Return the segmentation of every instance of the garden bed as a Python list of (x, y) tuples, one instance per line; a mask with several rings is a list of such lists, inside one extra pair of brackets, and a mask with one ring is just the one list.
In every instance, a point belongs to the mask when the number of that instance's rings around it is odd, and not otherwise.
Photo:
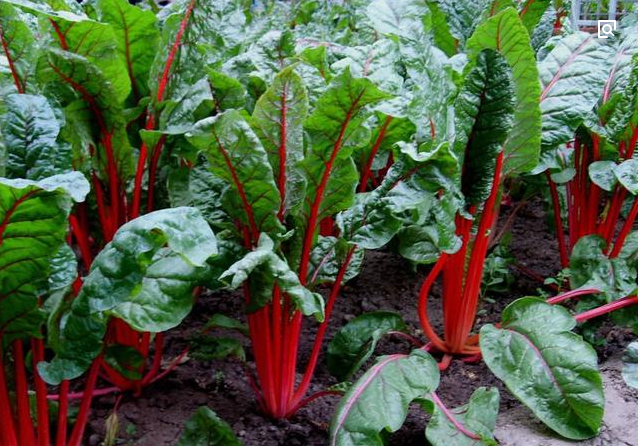
[[(187, 419), (199, 406), (208, 406), (230, 425), (246, 446), (318, 446), (327, 444), (328, 426), (339, 397), (330, 396), (314, 401), (290, 420), (273, 421), (266, 418), (259, 411), (242, 363), (234, 359), (206, 362), (190, 359), (161, 381), (144, 389), (142, 396), (136, 399), (127, 394), (120, 404), (119, 415), (121, 444), (134, 444), (138, 446), (167, 446), (175, 444)], [(400, 312), (417, 337), (421, 335), (415, 309), (417, 292), (428, 267), (414, 272), (408, 263), (390, 252), (368, 252), (361, 274), (346, 285), (336, 305), (328, 333), (328, 341), (340, 326), (361, 313), (381, 309)], [(513, 223), (510, 249), (519, 264), (545, 277), (552, 277), (559, 269), (556, 241), (547, 226), (546, 217), (541, 200), (534, 200), (520, 209)], [(463, 364), (456, 361), (443, 373), (438, 395), (451, 407), (465, 403), (478, 386), (496, 386), (500, 391), (500, 413), (521, 405), (484, 364)], [(220, 292), (202, 296), (189, 318), (177, 329), (168, 333), (167, 360), (183, 352), (191, 337), (198, 332), (212, 314), (219, 313), (242, 317), (241, 293)], [(516, 279), (509, 293), (492, 295), (496, 303), (484, 302), (476, 326), (499, 320), (502, 309), (514, 299), (528, 295), (537, 295), (540, 283), (528, 277), (516, 268), (510, 268)], [(416, 407), (411, 412), (402, 429), (393, 435), (390, 445), (425, 445), (424, 432), (427, 416)], [(88, 438), (90, 446), (100, 444), (104, 436), (106, 419), (114, 408), (115, 396), (103, 396), (95, 400)], [(599, 361), (621, 352), (634, 337), (631, 331), (609, 326), (602, 333), (606, 335), (607, 345), (598, 349)], [(319, 390), (336, 383), (321, 357), (312, 390)], [(378, 347), (378, 353), (409, 352), (412, 348), (407, 342), (387, 337)], [(430, 299), (435, 329), (441, 329), (439, 299)], [(314, 338), (306, 329), (301, 341), (301, 351), (309, 352)], [(637, 391), (630, 388), (625, 394), (637, 402)], [(503, 206), (501, 224), (513, 208)], [(251, 353), (246, 342), (248, 360), (251, 366)], [(436, 286), (433, 296), (440, 291)]]

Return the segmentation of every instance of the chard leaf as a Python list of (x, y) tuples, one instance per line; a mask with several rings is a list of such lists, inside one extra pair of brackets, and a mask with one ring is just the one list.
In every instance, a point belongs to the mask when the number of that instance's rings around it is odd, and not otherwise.
[(439, 10), (446, 18), (448, 25), (449, 32), (457, 41), (457, 45), (464, 47), (468, 39), (472, 34), (478, 23), (482, 17), (484, 11), (489, 5), (489, 0), (437, 0), (432, 3), (437, 4)]
[[(118, 99), (114, 87), (114, 81), (106, 77), (104, 73), (87, 59), (73, 53), (52, 49), (40, 58), (38, 62), (38, 76), (40, 81), (45, 84), (52, 84), (56, 86), (56, 93), (62, 102), (73, 104), (82, 110), (74, 110), (77, 116), (81, 115), (83, 129), (74, 131), (85, 131), (89, 134), (94, 134), (92, 143), (97, 146), (100, 141), (100, 147), (95, 156), (99, 174), (105, 176), (108, 164), (107, 143), (112, 146), (114, 159), (119, 178), (126, 178), (133, 168), (132, 153), (126, 132), (126, 123), (123, 115), (121, 103)], [(92, 128), (97, 124), (99, 129)], [(88, 114), (92, 114), (92, 119)]]
[(208, 74), (209, 81), (214, 100), (214, 108), (217, 110), (224, 111), (230, 109), (239, 109), (244, 106), (246, 99), (246, 92), (244, 87), (239, 81), (220, 72), (211, 70)]
[(534, 53), (530, 45), (529, 36), (515, 9), (507, 8), (488, 19), (478, 26), (468, 41), (466, 47), (468, 55), (471, 60), (483, 49), (494, 49), (502, 54), (511, 68), (515, 91), (515, 104), (513, 129), (510, 133), (504, 145), (505, 155), (505, 165), (504, 170), (507, 174), (528, 172), (537, 165), (540, 151), (541, 114), (539, 105), (540, 89)]
[(540, 107), (542, 111), (542, 144), (544, 148), (553, 148), (572, 139), (578, 126), (589, 114), (601, 96), (608, 72), (608, 61), (612, 55), (610, 49), (593, 35), (582, 32), (565, 35), (538, 65), (540, 79), (543, 89), (540, 98)]
[(296, 273), (290, 269), (289, 265), (274, 252), (274, 241), (264, 232), (260, 237), (257, 248), (249, 252), (241, 259), (232, 265), (220, 276), (220, 280), (231, 278), (230, 286), (234, 289), (241, 285), (253, 275), (252, 297), (254, 301), (246, 309), (251, 312), (256, 311), (269, 302), (272, 296), (273, 285), (277, 284), (281, 290), (290, 296), (298, 309), (305, 315), (314, 315), (321, 322), (324, 317), (324, 301), (319, 294), (313, 293), (301, 284)]
[(504, 311), (500, 329), (488, 324), (480, 330), (480, 344), (484, 360), (493, 373), (506, 384), (512, 394), (532, 410), (537, 417), (557, 433), (567, 438), (577, 440), (590, 438), (598, 434), (604, 411), (604, 394), (597, 364), (597, 355), (591, 346), (571, 331), (576, 326), (573, 318), (564, 308), (550, 305), (536, 298), (524, 297), (510, 304)]
[[(317, 284), (334, 282), (349, 253), (354, 247), (342, 238), (338, 238), (331, 236), (319, 236), (318, 240), (311, 253), (309, 272), (307, 282), (308, 286), (312, 287)], [(343, 284), (357, 276), (364, 260), (364, 250), (355, 248), (342, 281)]]
[(238, 440), (230, 426), (216, 415), (213, 411), (208, 408), (203, 406), (198, 409), (186, 422), (184, 431), (175, 446), (242, 446), (242, 443)]
[(347, 68), (342, 73), (335, 77), (326, 91), (319, 99), (315, 109), (305, 123), (305, 129), (310, 135), (309, 150), (302, 164), (307, 180), (307, 189), (303, 215), (308, 216), (317, 211), (318, 221), (334, 214), (348, 207), (353, 200), (358, 174), (351, 156), (354, 148), (367, 142), (370, 136), (363, 125), (365, 118), (363, 110), (367, 105), (373, 104), (389, 96), (382, 92), (369, 80), (354, 78)]
[(400, 315), (396, 313), (385, 311), (377, 311), (360, 315), (351, 320), (336, 333), (329, 344), (327, 350), (327, 363), (330, 373), (340, 381), (348, 381), (373, 354), (378, 341), (386, 334), (392, 331), (406, 332), (407, 328)]
[(304, 195), (305, 185), (304, 174), (298, 166), (304, 157), (303, 123), (307, 116), (308, 104), (306, 91), (301, 79), (294, 71), (295, 67), (289, 67), (281, 71), (275, 78), (270, 86), (257, 102), (250, 122), (256, 134), (260, 139), (268, 157), (280, 195), (282, 199), (279, 208), (279, 214), (282, 218), (301, 206)]
[(482, 445), (491, 446), (498, 446), (493, 437), (494, 430), (499, 408), (499, 393), (497, 389), (481, 387), (475, 390), (467, 404), (450, 411), (457, 422), (470, 432), (476, 435), (479, 439), (471, 438), (460, 430), (448, 417), (438, 404), (433, 403), (433, 412), (425, 431), (426, 438), (432, 446), (478, 446)]
[(379, 33), (397, 38), (413, 38), (417, 29), (422, 29), (428, 20), (430, 11), (425, 3), (418, 0), (374, 0), (367, 6), (367, 15), (371, 21), (375, 30)]
[(149, 89), (147, 84), (149, 69), (158, 50), (159, 33), (156, 23), (155, 13), (130, 4), (125, 0), (99, 0), (97, 6), (101, 21), (110, 24), (115, 34), (117, 50), (121, 59), (125, 61), (133, 95), (136, 99), (149, 95)]
[(35, 39), (30, 28), (23, 20), (21, 12), (11, 4), (4, 2), (0, 2), (0, 40), (4, 50), (3, 56), (7, 58), (7, 64), (10, 62), (13, 67), (12, 80), (19, 93), (24, 93), (27, 89), (27, 83), (34, 67), (34, 55), (37, 53), (33, 50), (36, 44)]
[(41, 337), (40, 328), (46, 317), (44, 312), (38, 307), (38, 292), (46, 286), (52, 260), (56, 255), (64, 243), (67, 230), (67, 218), (71, 208), (72, 200), (83, 201), (89, 190), (89, 185), (83, 175), (77, 172), (53, 176), (37, 182), (21, 179), (11, 180), (0, 177), (0, 336), (5, 346), (15, 339), (25, 339), (30, 336)]
[(36, 180), (62, 173), (71, 171), (71, 155), (69, 146), (58, 144), (56, 140), (60, 131), (60, 126), (52, 108), (44, 97), (25, 94), (13, 94), (6, 97), (7, 112), (2, 118), (1, 129), (5, 139), (7, 155), (6, 175), (12, 178), (25, 178)]
[(438, 48), (442, 50), (448, 57), (452, 57), (457, 53), (459, 42), (452, 34), (447, 19), (447, 15), (441, 10), (437, 1), (429, 1), (428, 5), (431, 13), (433, 34), (434, 42)]
[(128, 222), (117, 231), (113, 239), (95, 258), (91, 270), (69, 312), (61, 318), (62, 324), (55, 356), (51, 362), (40, 364), (39, 371), (47, 382), (54, 383), (79, 376), (102, 350), (107, 325), (111, 317), (118, 317), (137, 331), (158, 332), (165, 331), (178, 325), (189, 312), (193, 304), (192, 290), (203, 278), (205, 261), (217, 252), (215, 236), (197, 209), (182, 207), (153, 212)]
[(456, 101), (456, 151), (463, 160), (462, 173), (462, 191), (468, 206), (479, 206), (489, 197), (492, 187), (497, 158), (512, 127), (514, 106), (513, 87), (510, 77), (509, 66), (503, 56), (492, 50), (482, 50), (477, 56), (474, 66), (469, 70), (463, 87)]
[(257, 70), (257, 76), (266, 82), (271, 83), (275, 75), (289, 65), (291, 59), (295, 53), (295, 42), (293, 34), (289, 31), (270, 30), (261, 37), (249, 48), (247, 55)]
[(624, 161), (613, 169), (615, 176), (622, 186), (634, 195), (637, 195), (638, 189), (638, 159), (629, 159)]
[(617, 181), (614, 171), (617, 165), (612, 161), (595, 161), (589, 165), (588, 169), (589, 177), (593, 183), (603, 190), (611, 192), (613, 189)]
[(103, 78), (107, 80), (113, 93), (113, 102), (120, 105), (125, 101), (131, 90), (131, 84), (125, 62), (118, 49), (117, 40), (112, 26), (92, 20), (73, 14), (60, 13), (48, 16), (49, 31), (53, 40), (59, 49), (68, 53), (72, 53), (86, 60), (93, 65)]
[(274, 176), (265, 151), (260, 141), (239, 112), (235, 110), (229, 110), (219, 115), (199, 121), (191, 132), (187, 134), (187, 139), (204, 153), (208, 160), (211, 171), (217, 176), (228, 183), (229, 187), (223, 197), (223, 202), (228, 214), (238, 219), (255, 234), (265, 231), (274, 235), (282, 231), (282, 226), (277, 217), (280, 201), (280, 197), (274, 180)]
[(524, 0), (520, 7), (519, 14), (523, 24), (526, 28), (532, 37), (536, 28), (539, 24), (550, 4), (550, 0)]
[(398, 354), (380, 357), (376, 364), (357, 380), (345, 394), (338, 405), (331, 422), (329, 446), (383, 446), (382, 431), (395, 432), (401, 427), (407, 415), (410, 403), (435, 390), (439, 382), (439, 373), (435, 360), (422, 350), (415, 350), (409, 355)]

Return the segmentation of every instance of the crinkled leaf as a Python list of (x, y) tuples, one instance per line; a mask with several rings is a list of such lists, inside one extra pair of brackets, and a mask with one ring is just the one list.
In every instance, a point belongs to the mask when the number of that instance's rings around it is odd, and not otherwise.
[(491, 192), (497, 157), (512, 127), (514, 106), (513, 87), (510, 77), (510, 69), (504, 57), (494, 50), (482, 50), (477, 56), (475, 64), (467, 74), (464, 85), (456, 101), (456, 150), (463, 161), (462, 191), (468, 206), (477, 206), (486, 200)]
[(428, 19), (430, 12), (425, 2), (417, 0), (373, 0), (367, 7), (367, 14), (377, 32), (387, 35), (402, 37), (413, 38), (417, 28), (423, 28), (425, 21), (425, 17)]
[(622, 186), (634, 195), (637, 195), (638, 187), (638, 159), (629, 159), (616, 166), (613, 170), (615, 176)]
[(223, 111), (230, 109), (239, 109), (244, 106), (246, 99), (246, 92), (244, 86), (237, 80), (217, 71), (209, 71), (208, 76), (210, 85), (214, 100), (214, 108), (218, 110)]
[(452, 445), (459, 446), (498, 446), (493, 437), (493, 432), (498, 414), (500, 397), (498, 391), (495, 387), (490, 388), (480, 387), (474, 391), (468, 403), (450, 411), (455, 420), (468, 431), (476, 435), (479, 439), (471, 438), (460, 430), (448, 417), (437, 404), (433, 404), (433, 412), (425, 431), (426, 438), (432, 446), (448, 446)]
[(71, 159), (70, 146), (56, 142), (60, 129), (60, 125), (52, 108), (44, 97), (25, 94), (12, 94), (5, 98), (7, 113), (2, 116), (1, 129), (4, 136), (7, 153), (6, 175), (12, 178), (25, 178), (36, 180), (66, 172), (71, 171)]
[(213, 411), (206, 407), (200, 407), (186, 422), (184, 431), (175, 446), (242, 446), (242, 443), (238, 440), (230, 426), (216, 415)]
[(41, 364), (39, 369), (44, 379), (52, 383), (77, 377), (101, 351), (103, 338), (110, 317), (118, 317), (138, 331), (159, 332), (172, 328), (179, 324), (189, 312), (193, 304), (192, 290), (201, 280), (206, 270), (203, 266), (206, 260), (217, 252), (216, 240), (210, 228), (197, 209), (182, 207), (153, 212), (126, 223), (116, 233), (113, 239), (93, 261), (91, 272), (85, 279), (83, 286), (69, 313), (62, 318), (59, 346), (54, 359), (49, 363)]
[[(259, 299), (248, 306), (247, 311), (256, 311), (270, 301), (274, 282), (279, 286), (281, 290), (290, 296), (299, 310), (306, 315), (314, 315), (321, 322), (324, 317), (324, 302), (321, 296), (310, 291), (300, 283), (297, 275), (289, 268), (288, 264), (274, 252), (274, 242), (266, 233), (262, 233), (257, 247), (235, 263), (219, 277), (221, 281), (231, 277), (230, 287), (235, 289), (244, 283), (252, 274), (257, 275), (261, 285), (256, 288), (256, 293), (252, 293), (252, 299)], [(269, 279), (272, 283), (263, 283)]]
[(252, 115), (251, 124), (256, 134), (260, 139), (268, 157), (280, 195), (284, 199), (279, 208), (279, 215), (284, 216), (299, 208), (304, 197), (305, 180), (299, 164), (304, 157), (303, 123), (306, 118), (308, 107), (307, 94), (301, 79), (295, 72), (292, 66), (281, 71), (275, 78), (270, 86), (257, 102)]
[(276, 74), (280, 72), (290, 64), (290, 60), (294, 56), (295, 42), (293, 35), (290, 31), (271, 30), (267, 32), (254, 44), (248, 49), (248, 56), (257, 70), (257, 75), (266, 82), (271, 82)]
[(48, 289), (51, 294), (57, 291), (67, 289), (74, 281), (78, 276), (78, 263), (74, 252), (68, 244), (63, 244), (56, 254), (50, 259), (50, 265), (51, 269), (48, 279)]
[(435, 360), (422, 350), (415, 350), (409, 355), (399, 354), (381, 357), (365, 374), (361, 376), (345, 394), (339, 403), (332, 419), (329, 432), (329, 446), (383, 446), (382, 431), (395, 432), (402, 426), (407, 415), (410, 403), (426, 394), (435, 390), (439, 382), (439, 373)]
[(203, 151), (209, 162), (209, 167), (214, 174), (228, 183), (229, 187), (224, 195), (223, 201), (228, 213), (241, 221), (254, 232), (268, 232), (274, 234), (279, 233), (282, 227), (277, 217), (280, 202), (280, 198), (266, 152), (261, 143), (239, 112), (235, 110), (229, 110), (219, 115), (199, 121), (187, 136), (190, 142)]
[(510, 173), (528, 172), (537, 165), (540, 149), (541, 115), (539, 104), (540, 88), (534, 53), (530, 45), (529, 36), (516, 11), (512, 8), (507, 8), (488, 19), (477, 27), (474, 33), (467, 42), (467, 51), (471, 61), (482, 49), (494, 49), (502, 54), (511, 68), (512, 78), (514, 83), (515, 97), (514, 126), (504, 145), (505, 155), (505, 172)]
[(316, 206), (319, 220), (343, 210), (351, 204), (358, 175), (351, 154), (354, 148), (367, 142), (371, 136), (363, 124), (365, 117), (363, 110), (368, 105), (373, 104), (388, 97), (367, 79), (359, 79), (352, 76), (349, 69), (345, 69), (342, 73), (334, 78), (326, 91), (319, 99), (315, 109), (305, 123), (305, 129), (310, 135), (309, 150), (302, 164), (307, 180), (307, 190), (304, 209), (304, 214), (308, 217), (313, 211)]
[(337, 276), (349, 253), (354, 250), (351, 255), (349, 264), (345, 272), (342, 282), (344, 284), (358, 275), (364, 259), (364, 250), (356, 248), (352, 245), (348, 243), (342, 238), (338, 238), (331, 236), (319, 236), (316, 244), (311, 253), (307, 285), (311, 287), (318, 284), (335, 282)]
[(446, 18), (451, 35), (455, 38), (460, 46), (464, 47), (467, 40), (471, 35), (481, 19), (484, 11), (489, 5), (489, 0), (437, 0), (433, 3), (437, 4), (440, 11)]
[(550, 305), (538, 299), (526, 297), (513, 302), (503, 311), (501, 326), (485, 325), (480, 332), (480, 344), (484, 360), (493, 373), (502, 380), (516, 397), (532, 410), (535, 415), (549, 427), (564, 437), (576, 440), (590, 438), (598, 434), (604, 411), (604, 394), (597, 364), (597, 355), (591, 346), (571, 331), (576, 324), (572, 316), (563, 308)]
[(617, 182), (614, 170), (617, 166), (615, 162), (611, 161), (595, 161), (589, 165), (588, 170), (590, 180), (603, 190), (611, 192)]
[(89, 190), (89, 184), (81, 173), (76, 172), (55, 176), (36, 182), (23, 179), (9, 180), (4, 178), (0, 179), (0, 331), (3, 343), (9, 343), (14, 339), (40, 336), (40, 325), (45, 321), (45, 314), (38, 308), (38, 292), (46, 286), (52, 260), (56, 255), (64, 242), (67, 230), (67, 218), (71, 208), (72, 200), (83, 201)]
[(135, 98), (146, 97), (149, 93), (147, 82), (149, 76), (149, 70), (157, 52), (162, 49), (158, 48), (159, 32), (156, 23), (156, 17), (154, 13), (148, 10), (144, 10), (137, 6), (131, 5), (125, 0), (99, 0), (97, 5), (101, 21), (111, 24), (116, 40), (116, 47), (121, 58), (125, 61), (132, 91)]
[(552, 148), (571, 140), (579, 124), (584, 120), (600, 98), (608, 73), (608, 61), (612, 56), (610, 48), (592, 34), (579, 32), (564, 36), (538, 65), (541, 83), (543, 88), (540, 98), (540, 107), (542, 111), (542, 144), (544, 148)]
[(35, 52), (33, 49), (36, 44), (34, 36), (28, 25), (24, 22), (20, 11), (12, 5), (4, 2), (0, 2), (0, 40), (2, 44), (3, 51), (2, 55), (7, 58), (7, 65), (10, 60), (15, 72), (16, 78), (12, 77), (12, 81), (20, 86), (20, 91), (25, 92), (28, 86), (29, 78), (33, 70)]
[(360, 315), (351, 320), (336, 333), (327, 347), (327, 365), (330, 373), (340, 381), (345, 381), (352, 377), (372, 355), (378, 342), (383, 336), (391, 331), (405, 332), (407, 328), (400, 315), (396, 313), (385, 311), (377, 311)]

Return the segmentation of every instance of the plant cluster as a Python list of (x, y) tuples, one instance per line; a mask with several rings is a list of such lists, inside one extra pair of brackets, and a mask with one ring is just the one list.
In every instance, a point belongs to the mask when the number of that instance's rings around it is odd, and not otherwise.
[[(160, 9), (152, 2), (138, 7), (123, 0), (0, 0), (0, 425), (0, 446), (80, 446), (94, 395), (129, 391), (135, 396), (176, 367), (187, 352), (163, 367), (164, 332), (178, 326), (206, 291), (241, 289), (247, 324), (220, 314), (213, 315), (199, 340), (210, 355), (246, 357), (240, 341), (210, 335), (215, 328), (235, 329), (250, 338), (253, 364), (246, 372), (260, 407), (269, 418), (288, 418), (314, 399), (329, 394), (342, 394), (329, 431), (331, 446), (377, 445), (402, 425), (413, 401), (431, 415), (424, 434), (432, 445), (495, 444), (493, 432), (499, 404), (498, 389), (479, 388), (459, 410), (449, 410), (436, 393), (440, 375), (453, 360), (483, 361), (519, 400), (556, 433), (571, 439), (587, 439), (598, 434), (604, 410), (604, 396), (594, 349), (573, 331), (576, 325), (611, 313), (615, 322), (637, 328), (637, 20), (627, 15), (613, 38), (602, 40), (569, 26), (564, 3), (547, 0), (360, 0), (349, 2), (219, 0), (180, 0)], [(497, 225), (502, 203), (511, 199), (509, 186), (515, 181), (535, 183), (542, 176), (549, 188), (535, 190), (552, 204), (561, 261), (569, 290), (547, 300), (526, 296), (507, 305), (499, 323), (475, 327), (481, 300), (488, 292), (510, 287), (509, 256)], [(328, 368), (342, 385), (308, 395), (341, 286), (358, 275), (367, 250), (390, 248), (415, 265), (432, 264), (415, 299), (423, 339), (413, 338), (399, 315), (382, 310), (357, 316), (341, 328), (327, 346)], [(240, 444), (227, 424), (205, 407), (188, 422), (180, 444)], [(412, 352), (383, 356), (354, 380), (386, 333), (404, 337), (416, 347)], [(443, 333), (435, 331), (428, 312), (433, 286), (439, 280)], [(300, 339), (306, 323), (313, 327), (314, 343), (301, 365)], [(109, 418), (106, 445), (116, 442), (117, 418)]]

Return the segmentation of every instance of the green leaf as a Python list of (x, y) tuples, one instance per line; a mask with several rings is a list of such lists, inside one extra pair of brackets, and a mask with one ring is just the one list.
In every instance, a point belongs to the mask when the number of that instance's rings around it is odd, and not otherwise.
[(383, 446), (382, 431), (395, 432), (401, 427), (407, 415), (410, 403), (426, 394), (435, 390), (439, 381), (439, 373), (435, 360), (422, 350), (415, 350), (409, 355), (398, 354), (380, 357), (376, 364), (357, 380), (345, 394), (338, 405), (331, 422), (329, 434), (329, 446)]
[(318, 221), (348, 207), (353, 199), (358, 176), (351, 154), (356, 147), (366, 143), (370, 137), (368, 130), (363, 126), (366, 116), (365, 107), (388, 97), (385, 93), (376, 88), (370, 80), (353, 78), (348, 68), (339, 75), (334, 77), (329, 87), (319, 99), (315, 109), (305, 123), (305, 130), (310, 134), (309, 149), (302, 164), (307, 180), (307, 190), (303, 214), (308, 217), (313, 211), (313, 205), (318, 207)]
[(293, 34), (289, 31), (271, 30), (262, 35), (259, 40), (249, 48), (247, 55), (257, 70), (257, 76), (270, 84), (276, 74), (280, 72), (290, 64), (290, 60), (295, 54), (295, 42)]
[(110, 317), (120, 318), (137, 331), (160, 332), (177, 326), (188, 314), (193, 304), (192, 290), (202, 279), (206, 270), (203, 266), (206, 260), (217, 252), (215, 236), (197, 209), (182, 207), (153, 212), (128, 222), (117, 231), (113, 239), (94, 259), (91, 271), (85, 279), (83, 286), (70, 311), (64, 317), (55, 358), (49, 363), (41, 364), (39, 369), (44, 379), (53, 384), (79, 376), (82, 372), (102, 350), (102, 342)]
[(206, 407), (200, 407), (186, 422), (184, 431), (175, 446), (242, 446), (242, 444), (237, 438), (228, 424), (217, 416), (213, 411)]
[(441, 12), (446, 18), (451, 35), (458, 41), (458, 45), (464, 47), (469, 37), (471, 36), (482, 17), (489, 4), (489, 0), (437, 0), (435, 2)]
[(107, 347), (103, 357), (106, 364), (120, 375), (130, 380), (138, 380), (142, 379), (142, 373), (145, 363), (145, 358), (135, 347), (116, 344)]
[(544, 423), (559, 434), (567, 438), (577, 440), (590, 438), (598, 434), (604, 411), (604, 394), (597, 364), (597, 355), (591, 346), (571, 331), (576, 326), (573, 317), (561, 307), (550, 305), (536, 298), (526, 297), (515, 301), (504, 310), (500, 329), (488, 324), (480, 330), (480, 344), (484, 360), (493, 373), (506, 384), (510, 391), (534, 413)]
[(68, 244), (63, 244), (55, 255), (50, 260), (51, 270), (48, 279), (48, 285), (49, 293), (52, 294), (57, 291), (65, 290), (73, 283), (78, 276), (78, 263), (74, 252)]
[(274, 180), (274, 176), (265, 151), (260, 141), (239, 112), (235, 110), (229, 110), (219, 115), (199, 121), (191, 132), (187, 134), (187, 139), (204, 153), (214, 174), (228, 183), (229, 187), (223, 198), (223, 202), (228, 213), (239, 220), (253, 232), (268, 232), (275, 235), (281, 231), (282, 226), (276, 216), (281, 200)]
[(340, 381), (348, 381), (372, 355), (378, 342), (383, 336), (391, 331), (407, 332), (407, 328), (400, 315), (396, 313), (385, 311), (377, 311), (360, 315), (350, 321), (339, 330), (328, 345), (327, 352), (328, 370)]
[(239, 109), (244, 106), (246, 99), (246, 92), (244, 86), (237, 80), (222, 73), (213, 70), (208, 72), (208, 76), (210, 85), (214, 100), (214, 108), (218, 110), (223, 111), (230, 109)]
[(512, 127), (514, 110), (513, 87), (510, 77), (510, 69), (504, 57), (494, 50), (482, 50), (477, 56), (475, 66), (471, 67), (465, 78), (465, 82), (456, 101), (456, 151), (463, 160), (462, 175), (462, 191), (468, 206), (479, 206), (489, 197), (492, 187), (497, 157)]
[(218, 359), (224, 359), (231, 356), (244, 361), (245, 357), (244, 347), (240, 341), (236, 339), (227, 337), (216, 337), (205, 334), (198, 334), (191, 339), (189, 343), (189, 356), (200, 361), (210, 361)]
[(592, 34), (580, 32), (564, 36), (538, 65), (541, 83), (543, 88), (540, 98), (540, 107), (542, 111), (542, 148), (553, 148), (572, 139), (578, 126), (589, 114), (602, 94), (608, 72), (608, 60), (612, 57), (611, 50)]
[[(354, 246), (342, 238), (338, 238), (331, 236), (319, 236), (316, 244), (311, 252), (309, 269), (307, 281), (307, 286), (312, 287), (318, 284), (335, 282), (340, 269), (346, 260), (349, 252), (353, 250)], [(356, 248), (352, 255), (341, 284), (344, 284), (358, 275), (364, 259), (364, 250)]]
[(44, 97), (25, 94), (13, 94), (5, 97), (7, 112), (2, 118), (1, 130), (4, 136), (8, 156), (6, 170), (6, 175), (12, 178), (25, 178), (36, 180), (62, 173), (71, 171), (71, 154), (68, 146), (58, 144), (56, 140), (60, 131), (60, 126), (52, 108)]
[(22, 13), (16, 8), (10, 4), (4, 2), (0, 2), (0, 40), (4, 50), (2, 54), (7, 58), (6, 65), (10, 61), (15, 71), (16, 77), (12, 77), (13, 84), (17, 83), (20, 87), (21, 92), (25, 92), (30, 85), (28, 83), (30, 77), (33, 73), (35, 51), (33, 51), (36, 44), (35, 39), (31, 30), (27, 24), (23, 21)]
[(292, 271), (287, 263), (274, 252), (274, 242), (266, 233), (262, 233), (257, 247), (235, 263), (219, 277), (221, 281), (231, 277), (230, 287), (234, 289), (242, 285), (252, 274), (260, 279), (258, 286), (252, 288), (252, 299), (257, 300), (248, 305), (247, 311), (256, 311), (270, 301), (274, 283), (278, 285), (282, 291), (291, 297), (296, 306), (305, 315), (314, 315), (321, 322), (324, 318), (324, 301), (319, 294), (313, 293), (301, 284), (296, 273)]
[(637, 195), (638, 189), (638, 159), (629, 159), (624, 161), (613, 169), (615, 176), (622, 186), (634, 195)]
[(617, 165), (614, 161), (595, 161), (589, 165), (588, 170), (590, 180), (603, 190), (611, 192), (616, 184), (617, 180), (614, 171)]
[(67, 219), (73, 200), (82, 202), (89, 191), (89, 184), (81, 173), (75, 172), (47, 178), (38, 182), (22, 179), (11, 180), (0, 178), (0, 324), (2, 335), (2, 342), (6, 345), (14, 339), (24, 339), (30, 336), (41, 337), (40, 328), (46, 316), (38, 307), (38, 292), (46, 286), (52, 260), (64, 243), (67, 230)]
[(216, 328), (223, 328), (236, 330), (243, 334), (248, 335), (249, 333), (248, 327), (244, 324), (235, 319), (219, 313), (213, 315), (207, 322), (204, 326), (202, 330), (210, 330)]
[(103, 78), (108, 80), (114, 96), (114, 102), (120, 104), (125, 101), (131, 90), (131, 85), (125, 61), (118, 49), (117, 39), (113, 27), (107, 24), (88, 19), (74, 14), (58, 14), (48, 16), (49, 30), (53, 41), (58, 48), (66, 53), (72, 53), (86, 60), (93, 65)]
[(417, 30), (425, 27), (425, 23), (429, 16), (430, 12), (427, 6), (424, 2), (417, 0), (373, 0), (367, 7), (366, 13), (372, 23), (375, 30), (381, 34), (407, 38), (413, 38)]
[(521, 4), (519, 14), (523, 24), (532, 36), (535, 30), (549, 6), (551, 0), (526, 0)]
[(581, 238), (577, 241), (572, 250), (570, 261), (570, 267), (571, 273), (570, 278), (572, 290), (582, 287), (594, 287), (603, 290), (614, 285), (614, 274), (612, 265), (609, 258), (603, 252), (606, 245), (604, 239), (596, 235), (589, 235)]
[(121, 59), (125, 61), (132, 92), (135, 98), (140, 98), (150, 94), (147, 82), (151, 65), (158, 51), (159, 33), (156, 23), (156, 17), (154, 13), (129, 4), (126, 0), (99, 0), (97, 5), (101, 20), (111, 25), (116, 38), (116, 46)]
[(629, 344), (625, 350), (622, 359), (622, 376), (625, 382), (630, 386), (637, 389), (638, 387), (638, 341)]
[(281, 71), (275, 78), (270, 86), (257, 102), (250, 123), (256, 134), (260, 139), (268, 157), (280, 195), (283, 199), (279, 209), (279, 215), (284, 216), (301, 207), (305, 189), (305, 181), (304, 174), (298, 166), (304, 157), (303, 123), (307, 116), (308, 104), (306, 91), (301, 79), (294, 71), (295, 67), (290, 67)]
[(467, 404), (451, 411), (457, 422), (470, 432), (480, 438), (476, 440), (466, 435), (452, 422), (438, 404), (433, 403), (434, 409), (425, 431), (426, 438), (432, 446), (478, 446), (483, 445), (498, 446), (493, 437), (494, 430), (499, 408), (499, 391), (495, 388), (489, 388), (481, 387), (475, 390)]
[(447, 20), (447, 16), (440, 8), (437, 1), (429, 1), (428, 4), (431, 14), (432, 20), (433, 34), (434, 42), (438, 48), (442, 50), (448, 57), (454, 56), (457, 52), (459, 43), (457, 39), (453, 36)]
[(513, 129), (510, 133), (504, 145), (505, 155), (505, 163), (504, 172), (509, 173), (519, 173), (528, 172), (536, 166), (540, 151), (541, 115), (539, 104), (540, 92), (540, 86), (534, 53), (531, 47), (527, 30), (522, 24), (517, 12), (512, 8), (507, 8), (488, 19), (477, 27), (474, 33), (469, 39), (466, 46), (469, 58), (473, 59), (482, 49), (494, 49), (502, 54), (511, 68), (512, 77), (515, 89), (515, 105)]
[(94, 145), (100, 143), (100, 148), (95, 155), (100, 175), (105, 175), (108, 163), (108, 150), (105, 145), (111, 144), (119, 178), (126, 178), (133, 169), (132, 152), (126, 132), (126, 123), (123, 115), (122, 106), (114, 89), (114, 81), (106, 76), (98, 67), (85, 58), (69, 52), (52, 49), (40, 58), (38, 64), (38, 76), (40, 81), (45, 84), (54, 84), (55, 93), (63, 103), (72, 104), (79, 109), (75, 111), (76, 116), (82, 119), (83, 130), (92, 136)]

